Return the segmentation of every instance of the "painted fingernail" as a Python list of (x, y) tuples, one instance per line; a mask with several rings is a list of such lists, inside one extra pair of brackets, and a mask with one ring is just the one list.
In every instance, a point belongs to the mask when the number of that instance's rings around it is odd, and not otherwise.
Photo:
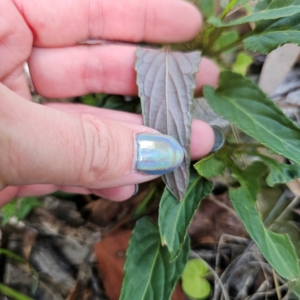
[(182, 148), (180, 144), (173, 138), (169, 136), (160, 134), (146, 133), (136, 134), (137, 152), (136, 161), (136, 169), (141, 172), (146, 174), (153, 175), (162, 175), (170, 172), (177, 168), (182, 162), (184, 157), (184, 153)]
[(132, 196), (135, 196), (139, 191), (139, 186), (137, 183), (135, 186), (135, 190)]
[(214, 126), (211, 126), (214, 132), (215, 138), (214, 146), (210, 152), (211, 153), (218, 151), (223, 146), (225, 141), (225, 137), (223, 131), (218, 126), (212, 125)]

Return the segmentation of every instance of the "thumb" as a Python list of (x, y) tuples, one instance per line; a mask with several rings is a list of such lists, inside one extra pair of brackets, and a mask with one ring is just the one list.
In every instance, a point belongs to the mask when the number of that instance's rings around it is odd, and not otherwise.
[(70, 114), (24, 100), (2, 85), (0, 85), (0, 141), (0, 183), (3, 188), (8, 185), (53, 184), (83, 187), (93, 189), (98, 189), (129, 185), (146, 181), (173, 170), (183, 161), (183, 151), (181, 147), (173, 138), (160, 134), (149, 128), (139, 125), (118, 122), (106, 119), (101, 119), (91, 115)]

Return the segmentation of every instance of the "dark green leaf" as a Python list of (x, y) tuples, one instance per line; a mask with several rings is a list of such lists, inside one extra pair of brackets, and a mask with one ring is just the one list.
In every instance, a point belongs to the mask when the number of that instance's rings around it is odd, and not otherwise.
[(184, 199), (180, 202), (176, 200), (172, 194), (166, 189), (165, 190), (160, 203), (159, 218), (159, 227), (162, 244), (166, 245), (171, 255), (172, 260), (178, 255), (185, 240), (187, 235), (187, 229), (192, 219), (195, 212), (203, 198), (211, 192), (212, 188), (212, 183), (201, 177), (193, 173), (190, 175), (190, 182)]
[(252, 82), (241, 75), (226, 71), (221, 73), (219, 87), (216, 91), (212, 87), (204, 86), (204, 95), (211, 108), (218, 114), (234, 124), (235, 126), (274, 151), (300, 164), (300, 128), (293, 123), (290, 119), (286, 117), (280, 109)]
[(172, 136), (180, 143), (184, 150), (185, 157), (183, 163), (175, 171), (163, 176), (168, 188), (177, 199), (183, 199), (188, 185), (190, 157), (190, 139), (192, 115), (191, 112), (192, 107), (193, 93), (195, 86), (195, 74), (198, 70), (198, 66), (200, 61), (200, 52), (194, 52), (187, 53), (177, 52), (172, 52), (167, 48), (160, 50), (155, 50), (138, 48), (136, 52), (136, 63), (135, 67), (137, 74), (137, 82), (139, 90), (139, 95), (141, 99), (144, 124), (155, 129), (164, 134)]
[(93, 95), (91, 94), (87, 94), (89, 95), (86, 95), (81, 98), (81, 102), (84, 104), (92, 106), (97, 106), (99, 100)]
[(215, 51), (217, 51), (231, 44), (237, 40), (238, 40), (239, 36), (237, 31), (235, 30), (229, 30), (231, 31), (224, 32), (216, 42), (214, 46)]
[(264, 2), (264, 4), (260, 6), (260, 10), (255, 12), (252, 14), (233, 21), (227, 23), (223, 23), (214, 18), (207, 20), (212, 24), (217, 27), (224, 27), (233, 26), (246, 23), (252, 22), (256, 22), (266, 20), (274, 20), (286, 17), (290, 17), (296, 14), (300, 13), (300, 0), (284, 0), (286, 1), (278, 0), (274, 0), (266, 7)]
[(258, 0), (256, 5), (254, 9), (254, 12), (257, 12), (266, 10), (273, 0)]
[(256, 27), (252, 34), (243, 41), (244, 47), (250, 50), (255, 52), (259, 52), (263, 54), (267, 54), (278, 47), (283, 45), (287, 43), (292, 43), (300, 45), (300, 13), (291, 17), (282, 18), (277, 20), (273, 20), (265, 21), (257, 23)]
[(255, 205), (257, 194), (259, 190), (259, 177), (265, 172), (263, 164), (260, 162), (255, 162), (249, 167), (245, 171), (233, 169), (233, 173), (241, 184), (241, 187), (230, 191), (229, 194), (236, 212), (239, 217), (242, 221), (247, 231), (271, 266), (275, 269), (278, 274), (283, 277), (290, 280), (294, 279), (300, 276), (298, 262), (295, 250), (287, 234), (277, 234), (265, 228)]
[(160, 237), (157, 225), (149, 218), (145, 217), (138, 221), (132, 235), (127, 253), (127, 257), (125, 265), (125, 275), (120, 300), (168, 300), (171, 298), (174, 288), (182, 273), (188, 258), (189, 250), (189, 238), (187, 237), (178, 258), (174, 261), (170, 263), (170, 255), (167, 248), (162, 246), (160, 242)]
[(263, 155), (257, 154), (264, 163), (270, 168), (270, 172), (266, 180), (268, 184), (268, 185), (273, 186), (280, 183), (285, 183), (289, 182), (294, 179), (299, 178), (300, 178), (300, 166), (295, 164), (292, 165), (280, 163), (276, 161), (269, 157), (267, 157)]
[(200, 9), (200, 10), (206, 18), (208, 18), (212, 16), (214, 12), (214, 0), (197, 0), (197, 5)]
[(202, 159), (194, 165), (194, 167), (201, 176), (208, 178), (214, 177), (218, 175), (219, 174), (223, 173), (226, 167), (224, 160), (220, 159), (216, 154), (212, 154)]

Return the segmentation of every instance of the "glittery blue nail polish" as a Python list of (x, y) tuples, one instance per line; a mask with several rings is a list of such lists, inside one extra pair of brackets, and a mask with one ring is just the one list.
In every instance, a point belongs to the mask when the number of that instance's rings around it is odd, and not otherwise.
[(136, 162), (136, 169), (141, 172), (146, 174), (153, 175), (162, 175), (170, 172), (177, 168), (182, 162), (184, 157), (184, 153), (182, 148), (178, 142), (173, 138), (169, 136), (160, 134), (146, 133), (136, 134), (137, 151)]
[(210, 152), (211, 153), (213, 153), (219, 150), (224, 145), (225, 139), (224, 133), (222, 131), (218, 126), (213, 125), (211, 126), (214, 132), (215, 140), (213, 148)]

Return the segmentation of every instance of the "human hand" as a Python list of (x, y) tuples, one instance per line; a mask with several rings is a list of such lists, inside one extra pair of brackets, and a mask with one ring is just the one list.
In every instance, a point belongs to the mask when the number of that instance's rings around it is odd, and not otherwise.
[[(201, 18), (197, 10), (187, 2), (176, 0), (133, 0), (127, 1), (81, 0), (65, 1), (53, 0), (50, 5), (46, 0), (27, 1), (17, 0), (2, 0), (0, 4), (0, 164), (0, 206), (15, 197), (44, 194), (59, 190), (82, 193), (94, 193), (113, 200), (125, 200), (133, 194), (137, 183), (149, 180), (156, 176), (143, 174), (134, 169), (134, 136), (139, 133), (156, 131), (141, 125), (142, 121), (140, 116), (71, 104), (57, 104), (41, 105), (31, 102), (31, 97), (23, 70), (23, 63), (28, 61), (34, 86), (38, 93), (49, 98), (70, 97), (95, 92), (99, 92), (132, 95), (137, 93), (134, 65), (136, 47), (132, 45), (79, 45), (87, 40), (94, 39), (115, 40), (134, 43), (143, 41), (161, 43), (181, 42), (189, 40), (200, 30)], [(203, 122), (194, 120), (192, 128), (191, 151), (192, 159), (197, 159), (206, 154), (213, 148), (214, 136), (212, 128)], [(203, 58), (199, 67), (196, 92), (200, 92), (203, 85), (217, 85), (218, 69), (210, 60)]]

